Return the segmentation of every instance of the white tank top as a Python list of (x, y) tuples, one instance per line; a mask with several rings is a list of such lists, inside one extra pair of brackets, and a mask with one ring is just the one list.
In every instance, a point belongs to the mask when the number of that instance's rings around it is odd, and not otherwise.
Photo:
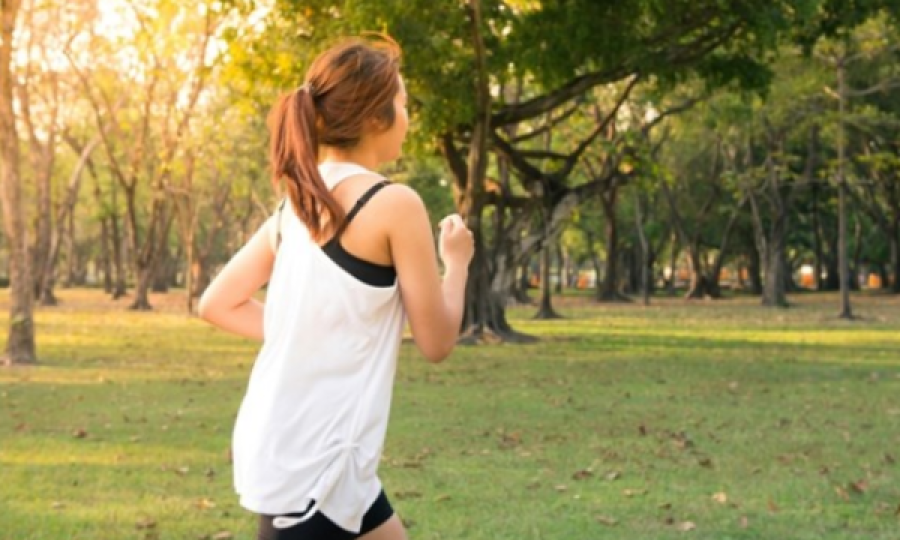
[[(237, 417), (233, 435), (234, 481), (242, 506), (256, 513), (271, 515), (302, 512), (314, 504), (300, 519), (278, 519), (274, 526), (287, 527), (321, 512), (344, 529), (358, 533), (363, 516), (383, 489), (377, 473), (387, 427), (398, 352), (401, 341), (404, 314), (396, 281), (391, 287), (373, 287), (348, 274), (322, 251), (288, 203), (281, 217), (281, 239), (267, 293), (264, 314), (264, 342), (251, 373), (248, 388)], [(319, 168), (329, 190), (351, 175), (372, 172), (351, 163), (326, 163)]]

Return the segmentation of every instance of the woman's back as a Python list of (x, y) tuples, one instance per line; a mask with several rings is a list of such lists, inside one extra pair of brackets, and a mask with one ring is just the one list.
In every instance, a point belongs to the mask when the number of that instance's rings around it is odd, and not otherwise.
[[(255, 365), (235, 429), (235, 482), (244, 506), (262, 512), (289, 512), (306, 507), (311, 500), (319, 501), (319, 509), (337, 523), (351, 528), (363, 516), (351, 509), (366, 508), (382, 489), (376, 473), (388, 420), (396, 359), (402, 331), (403, 311), (396, 282), (387, 286), (376, 286), (365, 282), (367, 275), (355, 275), (312, 239), (307, 229), (288, 205), (278, 219), (280, 241), (267, 294), (264, 324), (266, 338)], [(367, 172), (358, 166), (342, 164), (322, 171), (330, 188), (348, 176)]]

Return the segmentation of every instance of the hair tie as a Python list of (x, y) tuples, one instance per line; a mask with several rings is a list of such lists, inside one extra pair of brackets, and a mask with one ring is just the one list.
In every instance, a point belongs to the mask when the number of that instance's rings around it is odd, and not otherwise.
[(315, 89), (314, 85), (310, 82), (306, 82), (298, 89), (304, 91), (310, 95), (311, 97), (315, 94)]

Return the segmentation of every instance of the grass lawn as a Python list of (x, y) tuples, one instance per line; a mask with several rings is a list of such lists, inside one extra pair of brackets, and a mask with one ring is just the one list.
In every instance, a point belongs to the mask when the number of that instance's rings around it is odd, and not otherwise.
[[(854, 298), (863, 320), (851, 323), (835, 320), (836, 296), (803, 295), (790, 310), (765, 310), (753, 298), (688, 304), (680, 300), (660, 300), (650, 309), (632, 305), (595, 306), (580, 298), (564, 298), (557, 307), (567, 319), (543, 322), (529, 320), (535, 308), (514, 308), (509, 312), (515, 328), (541, 337), (537, 344), (462, 347), (444, 365), (429, 365), (408, 345), (404, 346), (381, 476), (395, 507), (409, 525), (410, 539), (714, 539), (815, 540), (900, 539), (900, 298)], [(0, 540), (251, 539), (256, 522), (235, 503), (228, 452), (230, 432), (255, 351), (254, 344), (225, 335), (179, 312), (177, 299), (156, 297), (156, 313), (130, 313), (92, 291), (62, 291), (63, 305), (38, 313), (40, 367), (0, 369)]]

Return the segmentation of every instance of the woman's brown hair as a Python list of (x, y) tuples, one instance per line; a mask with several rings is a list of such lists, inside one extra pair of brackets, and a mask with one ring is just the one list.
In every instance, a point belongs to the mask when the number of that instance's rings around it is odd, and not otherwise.
[(280, 97), (269, 114), (270, 148), (270, 161), (274, 184), (283, 183), (297, 216), (304, 222), (316, 242), (324, 240), (337, 231), (345, 218), (344, 212), (324, 182), (318, 169), (319, 147), (323, 145), (346, 149), (354, 147), (373, 120), (383, 129), (389, 129), (395, 120), (394, 99), (399, 90), (400, 47), (388, 36), (378, 35), (378, 39), (357, 38), (344, 41), (330, 48), (316, 58), (307, 72), (304, 84), (296, 90)]

